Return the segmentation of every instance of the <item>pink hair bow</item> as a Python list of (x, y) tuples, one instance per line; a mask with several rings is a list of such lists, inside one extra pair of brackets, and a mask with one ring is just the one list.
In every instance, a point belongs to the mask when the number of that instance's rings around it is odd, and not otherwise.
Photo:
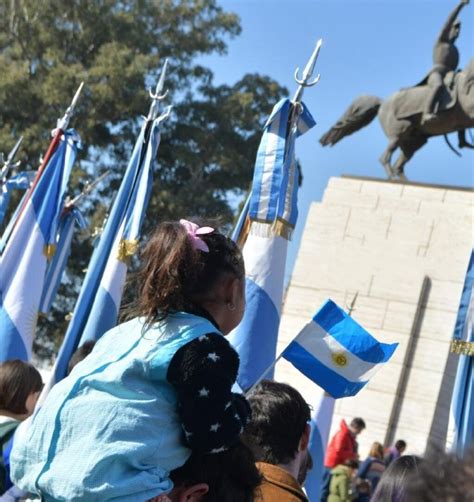
[(196, 224), (182, 218), (179, 222), (186, 230), (191, 241), (193, 248), (200, 250), (204, 252), (209, 252), (209, 248), (207, 244), (198, 236), (208, 234), (214, 232), (215, 229), (211, 227), (200, 227)]

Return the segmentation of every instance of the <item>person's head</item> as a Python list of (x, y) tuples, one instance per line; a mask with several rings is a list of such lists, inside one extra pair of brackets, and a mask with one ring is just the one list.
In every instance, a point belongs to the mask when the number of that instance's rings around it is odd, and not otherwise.
[(361, 433), (366, 427), (365, 421), (361, 418), (357, 417), (352, 419), (349, 425), (349, 428), (351, 432), (355, 435), (357, 435)]
[(374, 442), (371, 447), (369, 453), (369, 457), (377, 458), (378, 459), (382, 460), (384, 456), (384, 452), (382, 444), (378, 442)]
[(227, 334), (241, 322), (245, 307), (245, 272), (243, 259), (240, 249), (230, 238), (209, 227), (200, 227), (184, 219), (179, 222), (166, 222), (159, 224), (141, 253), (141, 268), (136, 277), (139, 289), (136, 302), (132, 311), (134, 315), (143, 316), (148, 324), (164, 319), (170, 314), (181, 311), (191, 311), (197, 308), (204, 308), (213, 316), (223, 333)]
[(255, 460), (249, 448), (240, 442), (227, 451), (214, 454), (193, 454), (183, 466), (171, 472), (170, 476), (175, 487), (168, 496), (172, 502), (252, 502), (254, 498), (254, 493), (261, 481), (260, 475), (255, 465)]
[(407, 502), (406, 493), (407, 487), (412, 476), (417, 476), (422, 460), (419, 456), (402, 456), (392, 462), (384, 472), (377, 485), (376, 491), (374, 493), (371, 502)]
[(466, 453), (464, 460), (454, 455), (449, 455), (442, 451), (438, 451), (426, 458), (420, 467), (417, 476), (410, 479), (406, 492), (407, 498), (407, 502), (436, 502), (440, 501), (449, 502), (472, 502), (474, 499), (474, 448)]
[(244, 431), (242, 438), (253, 451), (257, 461), (263, 462), (283, 467), (297, 478), (301, 467), (307, 461), (310, 427), (308, 423), (310, 419), (310, 408), (299, 392), (289, 385), (263, 379), (247, 397), (252, 410), (252, 416)]
[(95, 345), (96, 341), (87, 341), (82, 345), (74, 352), (69, 361), (67, 374), (69, 375), (74, 367), (80, 362), (86, 358), (92, 351)]
[(407, 445), (405, 441), (403, 440), (397, 440), (394, 445), (398, 452), (401, 454), (406, 450)]
[(450, 31), (449, 37), (451, 41), (455, 41), (458, 37), (460, 33), (461, 26), (461, 22), (458, 20), (456, 20), (453, 24)]
[(357, 470), (359, 466), (359, 464), (358, 460), (354, 459), (346, 459), (342, 465), (346, 468), (348, 476), (353, 480), (356, 476)]
[(19, 360), (10, 360), (0, 364), (0, 414), (9, 416), (21, 420), (25, 419), (33, 413), (39, 395), (43, 386), (42, 377), (36, 368), (29, 363)]

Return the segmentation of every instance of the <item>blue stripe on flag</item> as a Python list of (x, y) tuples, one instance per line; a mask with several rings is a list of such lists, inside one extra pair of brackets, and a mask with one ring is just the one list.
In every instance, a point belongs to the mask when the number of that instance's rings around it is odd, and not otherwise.
[(331, 300), (327, 300), (326, 302), (313, 318), (313, 321), (331, 335), (343, 346), (349, 351), (355, 354), (361, 359), (367, 362), (374, 363), (381, 363), (389, 361), (398, 344), (381, 344), (349, 316)]
[(0, 325), (2, 328), (2, 342), (0, 345), (0, 361), (4, 361), (12, 359), (19, 359), (27, 362), (29, 358), (28, 353), (21, 336), (17, 329), (11, 320), (8, 314), (5, 310), (0, 299)]
[[(279, 321), (279, 313), (268, 294), (253, 281), (246, 278), (246, 290), (247, 306), (244, 317), (237, 330), (230, 336), (230, 340), (239, 354), (241, 360), (239, 371), (238, 383), (243, 390), (248, 390), (271, 364), (275, 360)], [(270, 372), (266, 377), (271, 378)], [(248, 336), (250, 332), (253, 336)]]
[(294, 341), (285, 349), (283, 357), (289, 361), (302, 373), (314, 382), (324, 382), (324, 388), (328, 393), (337, 398), (350, 396), (354, 395), (358, 392), (365, 386), (367, 382), (352, 382), (343, 377), (323, 364), (310, 353)]
[(95, 341), (99, 338), (97, 334), (104, 335), (104, 326), (108, 326), (110, 329), (116, 325), (118, 314), (118, 308), (109, 292), (107, 291), (101, 286), (95, 296), (95, 300), (90, 312), (88, 322), (79, 342), (79, 346), (83, 345), (86, 341)]

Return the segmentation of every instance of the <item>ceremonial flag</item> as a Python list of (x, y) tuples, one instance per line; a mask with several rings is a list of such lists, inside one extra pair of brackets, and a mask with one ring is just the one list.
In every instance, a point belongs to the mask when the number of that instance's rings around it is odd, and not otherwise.
[(456, 322), (451, 351), (460, 355), (453, 392), (451, 407), (451, 415), (454, 420), (455, 430), (453, 449), (461, 458), (474, 443), (474, 322), (474, 252), (472, 252), (465, 280)]
[(283, 352), (282, 356), (291, 363), (306, 376), (332, 396), (338, 398), (356, 395), (368, 382), (373, 375), (389, 360), (397, 347), (398, 343), (390, 344), (380, 343), (332, 301), (328, 300), (313, 318)]
[(2, 224), (8, 209), (8, 207), (12, 191), (16, 189), (22, 190), (26, 190), (30, 185), (33, 180), (34, 176), (34, 172), (30, 171), (21, 172), (9, 178), (1, 185), (0, 194), (0, 225)]
[(63, 208), (66, 189), (72, 167), (76, 157), (79, 138), (75, 130), (69, 130), (61, 136), (59, 144), (44, 169), (43, 174), (30, 194), (16, 223), (0, 259), (0, 361), (16, 358), (27, 360), (31, 357), (32, 342), (36, 326), (39, 305), (43, 289), (48, 259), (53, 257), (55, 250), (55, 241), (60, 215)]
[(52, 260), (49, 264), (47, 270), (44, 288), (40, 304), (39, 311), (45, 314), (48, 313), (55, 298), (71, 250), (71, 245), (75, 223), (81, 229), (86, 228), (86, 223), (84, 218), (78, 209), (74, 207), (62, 213), (57, 235), (56, 242), (56, 251)]
[(331, 424), (333, 416), (335, 402), (334, 398), (326, 393), (321, 391), (318, 398), (312, 406), (313, 410), (311, 417), (311, 434), (309, 448), (313, 463), (312, 469), (308, 472), (304, 487), (310, 501), (318, 501), (320, 500), (324, 468), (324, 458), (328, 443)]
[(152, 182), (152, 167), (160, 141), (160, 125), (170, 114), (170, 107), (163, 114), (157, 117), (152, 112), (143, 124), (129, 163), (99, 240), (94, 249), (74, 311), (54, 367), (52, 377), (45, 387), (42, 397), (43, 400), (49, 389), (66, 375), (68, 363), (74, 351), (87, 340), (97, 340), (108, 330), (116, 325), (129, 258), (137, 251), (141, 224), (148, 204)]
[[(240, 366), (238, 382), (242, 389), (246, 390), (251, 387), (275, 358), (278, 332), (283, 293), (288, 240), (296, 223), (297, 211), (298, 171), (294, 148), (296, 138), (315, 124), (314, 120), (303, 104), (292, 104), (289, 99), (284, 99), (275, 106), (265, 126), (263, 136), (258, 150), (251, 194), (247, 207), (250, 220), (250, 232), (243, 248), (243, 253), (246, 270), (246, 295), (247, 303), (244, 318), (236, 330), (229, 336), (240, 357)], [(291, 116), (295, 106), (300, 108), (293, 128), (291, 126)], [(237, 227), (243, 228), (242, 217)], [(233, 237), (238, 241), (238, 236), (236, 232)]]

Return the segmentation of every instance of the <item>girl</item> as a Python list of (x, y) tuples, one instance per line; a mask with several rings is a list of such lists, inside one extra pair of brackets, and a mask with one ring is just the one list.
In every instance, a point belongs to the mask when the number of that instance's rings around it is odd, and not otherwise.
[(161, 223), (144, 250), (138, 279), (140, 291), (134, 309), (136, 317), (112, 329), (101, 338), (90, 355), (76, 366), (68, 377), (53, 388), (20, 442), (16, 441), (12, 457), (12, 474), (21, 488), (41, 496), (45, 502), (62, 500), (87, 501), (145, 501), (172, 490), (169, 472), (185, 463), (192, 451), (211, 454), (224, 451), (236, 443), (250, 413), (245, 397), (230, 392), (237, 375), (239, 362), (237, 354), (223, 337), (239, 324), (244, 312), (244, 265), (240, 251), (233, 241), (209, 227), (199, 228), (196, 224), (182, 220), (178, 223)]
[[(361, 464), (357, 473), (358, 481), (364, 480), (369, 482), (370, 486), (369, 494), (374, 492), (381, 477), (385, 469), (385, 464), (383, 460), (384, 452), (382, 444), (378, 442), (374, 442), (371, 447), (368, 458)], [(368, 493), (362, 493), (356, 500), (359, 502), (364, 502), (369, 499)]]
[(11, 448), (13, 435), (18, 425), (32, 414), (38, 397), (43, 385), (41, 375), (31, 364), (18, 360), (11, 360), (0, 364), (0, 495), (4, 494), (7, 490), (11, 490), (11, 483), (9, 475), (9, 471), (8, 454)]

